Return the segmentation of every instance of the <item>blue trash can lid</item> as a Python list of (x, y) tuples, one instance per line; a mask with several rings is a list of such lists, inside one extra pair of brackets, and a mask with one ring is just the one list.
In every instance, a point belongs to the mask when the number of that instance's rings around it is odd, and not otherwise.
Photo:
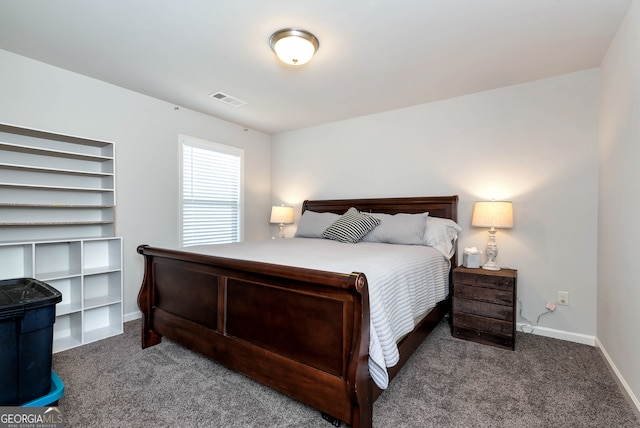
[(16, 309), (23, 310), (56, 304), (62, 300), (62, 295), (58, 290), (39, 280), (28, 278), (13, 279), (0, 281), (0, 315), (15, 311)]

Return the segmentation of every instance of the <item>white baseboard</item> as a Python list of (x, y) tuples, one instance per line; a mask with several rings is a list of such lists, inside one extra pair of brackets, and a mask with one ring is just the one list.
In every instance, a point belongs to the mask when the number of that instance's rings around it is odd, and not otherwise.
[(127, 313), (129, 314), (124, 314), (123, 319), (124, 317), (124, 322), (127, 322), (142, 318), (142, 313), (139, 311), (135, 311), (137, 312)]
[(523, 332), (567, 341), (594, 346), (595, 346), (595, 336), (587, 335), (584, 334), (559, 330), (538, 326), (531, 326), (530, 324), (522, 323), (517, 323), (517, 332)]
[(617, 382), (621, 387), (625, 396), (632, 406), (633, 407), (637, 417), (640, 419), (640, 402), (624, 379), (611, 358), (604, 347), (600, 341), (596, 337), (596, 346), (600, 352)]

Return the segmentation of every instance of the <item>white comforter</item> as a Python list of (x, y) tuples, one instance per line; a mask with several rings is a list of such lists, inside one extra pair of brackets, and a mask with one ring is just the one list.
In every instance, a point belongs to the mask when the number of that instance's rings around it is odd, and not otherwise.
[(342, 273), (361, 272), (365, 274), (368, 281), (370, 304), (370, 327), (369, 368), (371, 376), (380, 388), (385, 389), (388, 385), (388, 374), (386, 368), (394, 366), (400, 360), (396, 342), (415, 327), (414, 320), (419, 318), (440, 301), (446, 298), (448, 291), (448, 281), (449, 261), (439, 252), (431, 247), (414, 245), (398, 245), (362, 242), (355, 244), (346, 244), (324, 239), (292, 238), (255, 242), (187, 247), (183, 251), (199, 253)]

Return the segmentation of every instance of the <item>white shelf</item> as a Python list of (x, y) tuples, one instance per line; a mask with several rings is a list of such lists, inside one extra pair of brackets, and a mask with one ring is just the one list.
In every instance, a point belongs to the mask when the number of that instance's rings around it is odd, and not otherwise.
[[(110, 142), (63, 134), (29, 128), (15, 126), (10, 124), (4, 124), (0, 123), (0, 133), (5, 134), (1, 140), (7, 144), (13, 144), (22, 146), (45, 147), (52, 151), (69, 152), (78, 152), (77, 147), (81, 146), (85, 148), (81, 151), (97, 156), (106, 157), (113, 157), (112, 147)], [(43, 144), (43, 139), (47, 144)]]
[[(112, 160), (112, 157), (104, 156), (72, 151), (54, 150), (39, 146), (32, 146), (20, 144), (16, 144), (0, 141), (0, 149), (13, 152), (35, 155), (41, 155), (45, 156), (76, 160), (85, 160), (103, 162)], [(43, 141), (49, 141), (48, 139)]]
[(85, 175), (91, 177), (108, 177), (113, 176), (113, 173), (103, 172), (88, 171), (65, 169), (46, 167), (41, 167), (33, 165), (24, 165), (0, 162), (0, 168), (10, 170), (8, 169), (20, 171), (36, 172), (56, 174), (64, 174)]
[(67, 335), (61, 336), (61, 333), (59, 333), (54, 329), (54, 337), (53, 341), (52, 352), (55, 353), (59, 352), (76, 347), (80, 346), (83, 344), (81, 340), (72, 335)]
[(84, 344), (89, 343), (104, 339), (110, 337), (118, 335), (123, 333), (123, 330), (120, 328), (107, 326), (105, 327), (85, 332), (84, 337)]
[(96, 225), (88, 224), (84, 224), (69, 226), (43, 225), (36, 227), (27, 228), (17, 227), (0, 227), (1, 233), (0, 238), (3, 242), (0, 243), (11, 243), (29, 240), (32, 241), (48, 239), (58, 239), (61, 233), (61, 230), (65, 230), (67, 234), (66, 239), (80, 239), (102, 235), (109, 236), (114, 234), (114, 223), (102, 224)]
[[(115, 224), (115, 148), (113, 143), (25, 128), (0, 123), (0, 230), (7, 229), (10, 236), (19, 236), (23, 233), (26, 239), (34, 235), (37, 239), (66, 238), (78, 236), (87, 237), (102, 237), (115, 235), (114, 227), (85, 227), (83, 236), (67, 230), (87, 226), (101, 226)], [(14, 238), (2, 238), (6, 243)], [(47, 231), (37, 230), (47, 226)]]
[(118, 334), (123, 332), (122, 277), (122, 239), (115, 237), (115, 145), (110, 142), (19, 127), (0, 123), (0, 279), (35, 278), (45, 282), (62, 293), (62, 301), (56, 305), (56, 317), (54, 325), (53, 351), (57, 352)]
[(115, 190), (112, 188), (93, 188), (89, 187), (67, 186), (58, 186), (47, 184), (39, 184), (17, 183), (8, 183), (0, 182), (0, 186), (3, 187), (19, 189), (25, 189), (29, 190), (31, 189), (38, 190), (63, 191), (86, 192), (112, 192)]

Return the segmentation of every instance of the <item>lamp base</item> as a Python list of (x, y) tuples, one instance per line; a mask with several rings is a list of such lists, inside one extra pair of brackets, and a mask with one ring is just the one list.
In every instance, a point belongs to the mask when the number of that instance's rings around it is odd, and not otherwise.
[(496, 229), (492, 226), (489, 231), (489, 240), (487, 244), (486, 252), (488, 259), (486, 263), (481, 267), (486, 270), (496, 271), (500, 270), (499, 265), (494, 261), (498, 254), (498, 248), (495, 239)]
[(502, 269), (494, 262), (488, 262), (482, 266), (483, 269), (488, 270), (497, 271)]

